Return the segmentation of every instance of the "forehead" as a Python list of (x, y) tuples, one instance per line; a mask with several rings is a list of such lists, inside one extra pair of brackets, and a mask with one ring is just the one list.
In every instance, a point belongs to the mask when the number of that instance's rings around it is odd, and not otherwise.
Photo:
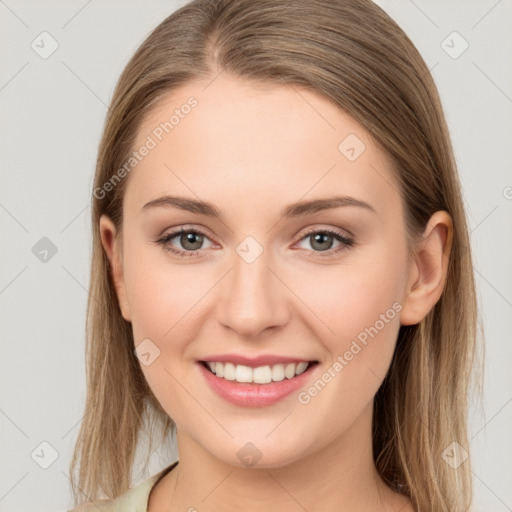
[(290, 85), (271, 85), (222, 74), (209, 82), (191, 82), (172, 92), (152, 108), (140, 126), (134, 147), (135, 151), (151, 140), (152, 149), (138, 162), (131, 175), (125, 198), (141, 207), (143, 202), (171, 193), (193, 196), (216, 203), (237, 200), (257, 208), (264, 208), (274, 201), (280, 205), (298, 200), (304, 197), (337, 193), (355, 196), (382, 209), (387, 203), (400, 201), (390, 159), (374, 142), (360, 124), (326, 98), (314, 92)]

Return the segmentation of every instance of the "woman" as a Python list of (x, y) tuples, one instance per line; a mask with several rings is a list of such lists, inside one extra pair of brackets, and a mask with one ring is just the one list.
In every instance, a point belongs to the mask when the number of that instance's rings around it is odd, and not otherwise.
[[(243, 510), (466, 511), (471, 503), (471, 475), (466, 423), (468, 387), (474, 352), (477, 312), (469, 238), (455, 161), (438, 93), (424, 61), (403, 31), (372, 1), (195, 0), (172, 14), (149, 35), (125, 68), (114, 93), (99, 150), (93, 193), (93, 254), (88, 321), (88, 363), (86, 408), (71, 467), (75, 505), (86, 503), (80, 510), (118, 510)], [(153, 442), (160, 426), (161, 442), (176, 434), (179, 459), (131, 490), (132, 468), (142, 432)]]

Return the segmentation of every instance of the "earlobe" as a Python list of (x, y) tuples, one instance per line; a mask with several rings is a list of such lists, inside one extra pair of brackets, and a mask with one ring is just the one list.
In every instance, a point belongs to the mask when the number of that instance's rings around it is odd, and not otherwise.
[(111, 219), (107, 215), (102, 215), (99, 224), (99, 228), (102, 246), (105, 251), (110, 263), (111, 273), (113, 277), (114, 284), (123, 318), (127, 321), (131, 321), (127, 299), (122, 260), (120, 248), (118, 245), (118, 239), (115, 226)]
[(445, 286), (453, 236), (453, 229), (451, 216), (445, 211), (437, 211), (431, 217), (424, 232), (409, 268), (408, 282), (401, 313), (400, 320), (402, 325), (413, 325), (419, 323), (435, 305), (441, 296)]

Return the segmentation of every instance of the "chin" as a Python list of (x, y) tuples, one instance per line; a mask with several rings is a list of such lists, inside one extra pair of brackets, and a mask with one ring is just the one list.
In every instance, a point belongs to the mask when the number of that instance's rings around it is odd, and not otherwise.
[(289, 439), (287, 444), (282, 436), (277, 436), (273, 439), (267, 438), (258, 439), (247, 436), (242, 439), (232, 439), (227, 443), (222, 446), (217, 444), (211, 447), (203, 445), (203, 447), (215, 457), (224, 463), (235, 467), (253, 469), (265, 469), (285, 467), (299, 460), (305, 455), (304, 450), (304, 439), (293, 442)]

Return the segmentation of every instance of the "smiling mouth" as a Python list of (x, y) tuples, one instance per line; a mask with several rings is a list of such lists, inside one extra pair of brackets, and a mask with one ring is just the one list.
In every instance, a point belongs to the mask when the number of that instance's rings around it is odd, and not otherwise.
[(235, 381), (239, 383), (260, 384), (267, 384), (291, 379), (303, 373), (311, 367), (319, 363), (315, 361), (293, 363), (285, 363), (270, 365), (265, 365), (257, 367), (252, 367), (244, 365), (237, 365), (228, 362), (200, 361), (201, 364), (211, 373), (222, 379), (230, 381)]

